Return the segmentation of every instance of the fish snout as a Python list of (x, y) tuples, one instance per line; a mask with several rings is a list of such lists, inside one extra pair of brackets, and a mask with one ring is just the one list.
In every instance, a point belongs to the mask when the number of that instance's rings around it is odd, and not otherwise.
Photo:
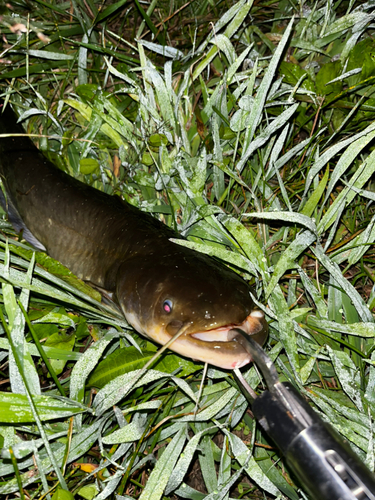
[(257, 342), (261, 346), (263, 346), (268, 336), (268, 324), (266, 320), (263, 312), (259, 310), (253, 310), (247, 318), (244, 324), (245, 328), (244, 327), (245, 332), (249, 334), (253, 340)]
[(227, 332), (228, 342), (236, 342), (243, 347), (245, 351), (249, 353), (253, 359), (253, 350), (247, 338), (250, 338), (262, 347), (268, 335), (268, 325), (265, 319), (263, 312), (258, 310), (255, 310), (250, 314), (245, 322), (239, 327), (235, 327)]

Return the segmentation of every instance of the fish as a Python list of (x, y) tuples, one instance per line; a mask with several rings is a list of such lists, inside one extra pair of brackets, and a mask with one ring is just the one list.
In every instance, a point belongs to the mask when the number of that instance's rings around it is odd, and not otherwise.
[(158, 219), (128, 203), (118, 196), (111, 196), (74, 178), (55, 166), (38, 150), (29, 137), (11, 135), (25, 133), (10, 105), (0, 104), (0, 134), (9, 134), (0, 138), (0, 171), (4, 191), (0, 200), (14, 229), (37, 250), (46, 252), (68, 268), (81, 279), (108, 293), (118, 305), (127, 322), (139, 333), (163, 346), (184, 327), (184, 332), (168, 348), (183, 356), (227, 370), (239, 368), (251, 362), (251, 356), (241, 344), (228, 338), (231, 328), (240, 328), (262, 345), (267, 337), (268, 326), (262, 311), (256, 309), (250, 295), (250, 287), (241, 276), (218, 260), (171, 241), (182, 237)]

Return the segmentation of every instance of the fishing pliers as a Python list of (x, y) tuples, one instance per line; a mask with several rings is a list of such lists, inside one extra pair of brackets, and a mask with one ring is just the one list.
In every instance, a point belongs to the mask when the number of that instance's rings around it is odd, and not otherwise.
[(231, 334), (232, 339), (240, 342), (251, 355), (254, 362), (262, 373), (268, 388), (259, 396), (250, 388), (240, 371), (236, 370), (234, 376), (247, 400), (251, 405), (253, 414), (261, 426), (276, 444), (305, 491), (315, 500), (375, 500), (375, 477), (350, 447), (331, 426), (322, 420), (290, 383), (280, 382), (275, 366), (262, 348), (248, 335), (240, 329), (232, 329)]

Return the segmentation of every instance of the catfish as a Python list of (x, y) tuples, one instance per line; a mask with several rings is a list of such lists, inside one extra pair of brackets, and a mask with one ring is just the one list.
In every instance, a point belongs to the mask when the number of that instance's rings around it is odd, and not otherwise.
[(240, 343), (230, 339), (229, 330), (240, 327), (262, 345), (267, 337), (268, 327), (262, 312), (256, 309), (250, 295), (250, 287), (238, 274), (217, 260), (171, 241), (180, 235), (151, 215), (140, 210), (116, 196), (109, 195), (75, 179), (53, 165), (37, 148), (29, 138), (11, 135), (25, 133), (9, 104), (5, 108), (0, 102), (0, 134), (9, 134), (0, 138), (0, 172), (5, 193), (0, 200), (14, 229), (37, 250), (44, 251), (67, 267), (80, 278), (107, 292), (118, 305), (127, 321), (137, 332), (164, 346), (182, 327), (185, 331), (170, 346), (171, 350), (181, 355), (225, 369), (240, 368), (251, 361), (250, 355)]

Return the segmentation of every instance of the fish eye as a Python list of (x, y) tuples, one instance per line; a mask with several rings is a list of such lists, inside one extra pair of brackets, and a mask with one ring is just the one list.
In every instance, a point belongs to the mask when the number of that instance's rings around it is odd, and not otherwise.
[(166, 313), (170, 313), (172, 312), (173, 304), (171, 300), (167, 299), (163, 302), (163, 309)]

